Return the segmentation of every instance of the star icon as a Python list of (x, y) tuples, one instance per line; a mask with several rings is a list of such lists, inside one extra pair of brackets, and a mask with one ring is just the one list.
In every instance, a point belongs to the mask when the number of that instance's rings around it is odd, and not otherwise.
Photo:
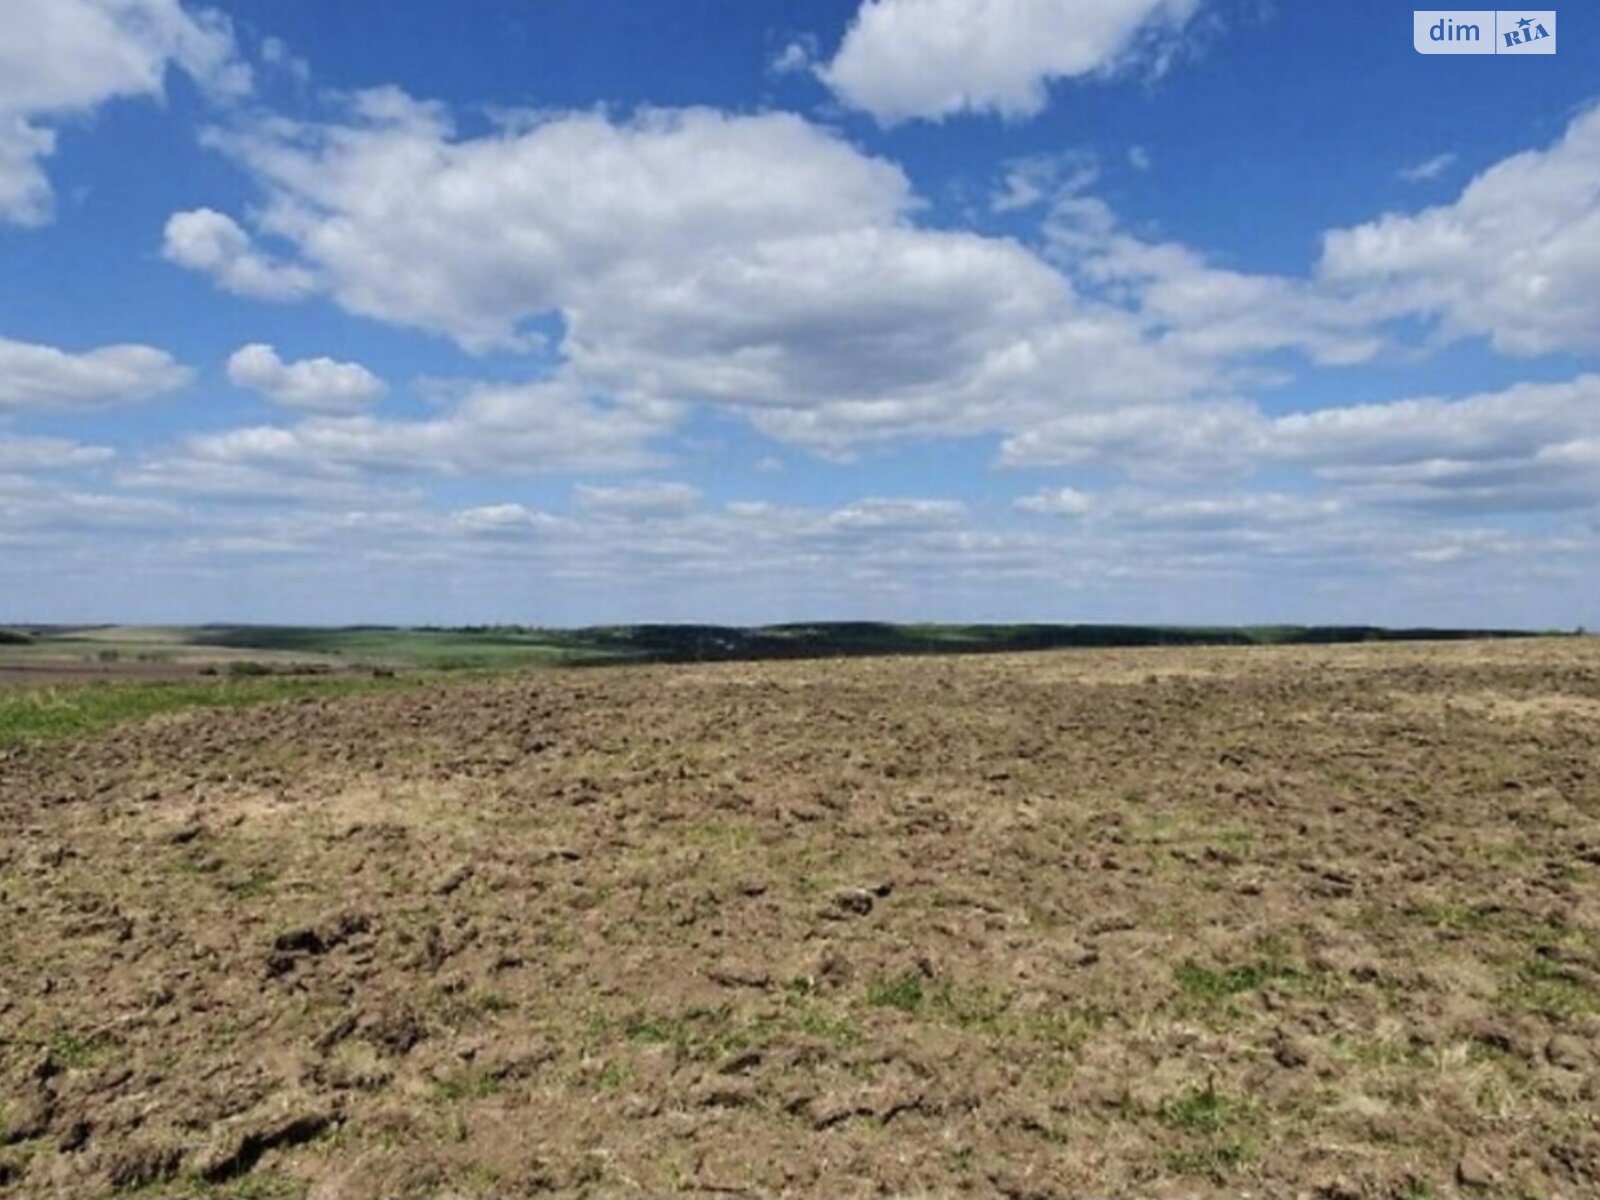
[(1518, 23), (1519, 27), (1525, 29), (1533, 23), (1531, 19), (1525, 17), (1520, 19)]

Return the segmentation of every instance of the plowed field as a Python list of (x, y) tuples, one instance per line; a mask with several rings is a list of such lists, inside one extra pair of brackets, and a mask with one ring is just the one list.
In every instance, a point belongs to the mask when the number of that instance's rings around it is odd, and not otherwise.
[(1600, 1182), (1600, 644), (1566, 640), (1287, 650), (1148, 651), (567, 671), (167, 717), (0, 756), (0, 1195), (19, 1196), (756, 1196), (1596, 1195)]

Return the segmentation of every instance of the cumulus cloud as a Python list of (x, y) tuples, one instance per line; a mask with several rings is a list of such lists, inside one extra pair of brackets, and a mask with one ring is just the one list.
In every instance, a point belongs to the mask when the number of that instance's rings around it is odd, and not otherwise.
[[(1582, 115), (1559, 146), (1508, 160), (1473, 183), (1455, 205), (1329, 235), (1319, 269), (1305, 276), (1232, 270), (1181, 243), (1136, 234), (1093, 193), (1095, 162), (1079, 154), (1013, 162), (991, 206), (1002, 213), (1038, 212), (1039, 243), (919, 225), (920, 201), (902, 170), (791, 114), (733, 115), (705, 110), (511, 115), (483, 136), (460, 136), (446, 109), (388, 88), (351, 97), (332, 122), (249, 119), (209, 139), (251, 171), (264, 193), (253, 222), (294, 256), (267, 260), (233, 219), (207, 210), (177, 215), (179, 255), (240, 287), (290, 295), (320, 289), (348, 311), (449, 336), (469, 351), (524, 348), (554, 325), (561, 380), (591, 405), (608, 396), (618, 412), (663, 412), (696, 402), (737, 412), (765, 436), (839, 459), (907, 437), (1001, 434), (1008, 463), (1069, 463), (1148, 450), (1141, 477), (1176, 479), (1247, 471), (1259, 460), (1260, 414), (1240, 397), (1285, 377), (1284, 350), (1326, 367), (1367, 362), (1396, 337), (1394, 318), (1449, 309), (1456, 327), (1526, 269), (1532, 302), (1506, 306), (1497, 339), (1540, 326), (1547, 346), (1578, 344), (1600, 326), (1586, 315), (1600, 289), (1576, 289), (1592, 256), (1582, 234), (1596, 218), (1592, 160), (1573, 150), (1597, 119)], [(1472, 219), (1510, 246), (1510, 267), (1468, 292), (1445, 290), (1449, 272), (1416, 247), (1400, 248), (1396, 279), (1374, 264), (1388, 237), (1371, 232), (1397, 222), (1437, 223)], [(1541, 184), (1540, 221), (1567, 257), (1520, 249), (1521, 225), (1482, 198), (1530, 176)], [(370, 438), (482, 436), (475, 425), (449, 422), (400, 434), (386, 422)], [(296, 455), (324, 451), (348, 466), (349, 437), (294, 435)], [(464, 445), (448, 461), (476, 461)]]
[(516, 117), (486, 137), (459, 138), (445, 110), (391, 89), (357, 96), (337, 123), (250, 122), (211, 140), (254, 172), (266, 191), (258, 226), (297, 248), (296, 270), (310, 272), (346, 310), (448, 335), (470, 351), (526, 345), (530, 323), (559, 317), (564, 367), (585, 386), (630, 402), (700, 402), (737, 409), (770, 435), (833, 453), (863, 442), (923, 433), (961, 434), (1003, 428), (1059, 406), (1063, 379), (1075, 407), (1172, 400), (1213, 383), (1218, 366), (1181, 350), (1149, 345), (1139, 319), (1111, 304), (1084, 302), (1067, 276), (1018, 240), (917, 226), (919, 202), (902, 170), (791, 114), (737, 116), (702, 110), (648, 112), (620, 121), (592, 112)]
[(910, 531), (947, 527), (960, 522), (966, 513), (966, 507), (962, 502), (944, 499), (867, 498), (832, 512), (827, 519), (828, 528), (839, 530)]
[(1325, 235), (1318, 276), (1328, 284), (1362, 294), (1389, 315), (1418, 314), (1436, 319), (1443, 337), (1486, 335), (1499, 352), (1520, 355), (1600, 348), (1600, 107), (1592, 107), (1572, 120), (1561, 139), (1548, 148), (1520, 153), (1501, 161), (1472, 180), (1454, 202), (1411, 214), (1395, 214)]
[(897, 167), (859, 154), (845, 143), (791, 115), (730, 116), (709, 110), (646, 113), (621, 123), (592, 112), (521, 119), (484, 138), (457, 139), (445, 110), (389, 89), (356, 97), (344, 122), (327, 126), (265, 121), (213, 139), (258, 174), (270, 191), (261, 226), (291, 241), (321, 273), (335, 299), (355, 313), (446, 333), (470, 349), (516, 347), (525, 320), (563, 308), (577, 326), (605, 320), (603, 308), (633, 283), (654, 288), (781, 232), (799, 237), (892, 222), (911, 202), (910, 185)]
[(695, 508), (700, 502), (699, 490), (682, 482), (648, 482), (630, 485), (612, 486), (580, 485), (573, 490), (578, 506), (591, 512), (632, 518), (647, 518), (681, 514)]
[(462, 529), (470, 532), (494, 535), (523, 535), (536, 530), (547, 530), (560, 524), (559, 519), (547, 513), (531, 509), (519, 503), (502, 503), (461, 510), (454, 514), (454, 523)]
[(255, 426), (189, 438), (181, 462), (234, 466), (306, 476), (338, 476), (358, 473), (510, 476), (552, 471), (632, 469), (656, 464), (647, 443), (671, 427), (678, 410), (664, 405), (623, 405), (596, 400), (568, 380), (556, 379), (523, 385), (486, 385), (472, 389), (447, 412), (433, 418), (385, 420), (371, 415), (313, 417), (289, 426)]
[(1137, 478), (1180, 479), (1251, 472), (1273, 466), (1301, 466), (1353, 499), (1373, 504), (1452, 511), (1493, 512), (1556, 511), (1600, 504), (1600, 376), (1586, 375), (1561, 383), (1527, 384), (1457, 399), (1430, 397), (1333, 407), (1272, 417), (1246, 402), (1182, 408), (1145, 407), (1067, 418), (1005, 441), (1000, 462), (1012, 467), (1113, 463)]
[(193, 373), (165, 352), (145, 345), (110, 345), (78, 354), (49, 346), (0, 338), (0, 412), (28, 409), (45, 411), (102, 407), (145, 400), (177, 389), (189, 383)]
[(181, 69), (214, 94), (237, 95), (249, 89), (249, 71), (237, 61), (228, 21), (213, 10), (188, 10), (177, 0), (7, 0), (0, 26), (0, 220), (31, 227), (50, 221), (54, 197), (42, 163), (55, 150), (58, 126), (117, 98), (161, 96), (168, 67)]
[(1088, 494), (1068, 486), (1046, 490), (1015, 500), (1013, 506), (1020, 511), (1043, 515), (1072, 516), (1081, 516), (1090, 512), (1094, 503)]
[[(944, 618), (1119, 620), (1133, 610), (1149, 621), (1339, 619), (1346, 603), (1371, 621), (1482, 623), (1486, 604), (1506, 623), (1569, 623), (1595, 585), (1600, 532), (1579, 513), (1558, 530), (1512, 533), (1456, 512), (1448, 523), (1422, 522), (1397, 505), (1369, 505), (1341, 492), (1114, 489), (1096, 492), (1083, 519), (1020, 523), (1002, 510), (936, 494), (811, 506), (759, 500), (662, 506), (646, 518), (594, 506), (576, 488), (565, 508), (535, 504), (513, 484), (466, 508), (420, 493), (381, 492), (358, 480), (276, 478), (279, 496), (254, 499), (228, 490), (255, 467), (217, 462), (212, 484), (229, 503), (193, 503), (208, 492), (197, 474), (184, 486), (153, 463), (151, 486), (168, 477), (172, 498), (88, 492), (50, 476), (0, 477), (0, 499), (9, 514), (0, 541), (29, 548), (25, 575), (14, 556), (0, 556), (0, 584), (14, 586), (47, 570), (52, 587), (85, 587), (85, 563), (120, 563), (168, 596), (199, 597), (201, 611), (247, 589), (258, 617), (348, 622), (350, 594), (371, 597), (362, 619), (429, 620), (441, 609), (468, 621), (813, 620), (823, 616), (926, 620), (930, 594)], [(606, 486), (619, 494), (662, 485), (636, 477)], [(1302, 585), (1291, 595), (1271, 586), (1286, 571)], [(1519, 599), (1518, 584), (1535, 572), (1545, 582)], [(124, 593), (100, 619), (128, 617)]]
[(837, 54), (818, 74), (842, 101), (887, 125), (915, 118), (940, 119), (960, 112), (989, 112), (1012, 118), (1033, 116), (1045, 108), (1050, 81), (1113, 72), (1153, 41), (1169, 40), (1180, 32), (1197, 9), (1199, 0), (1085, 0), (1066, 6), (1058, 0), (867, 0), (855, 17)]
[(60, 438), (28, 437), (0, 434), (0, 473), (21, 473), (89, 466), (105, 463), (115, 457), (115, 453), (110, 447), (87, 445)]
[(1376, 327), (1383, 314), (1371, 303), (1293, 276), (1246, 272), (1215, 266), (1197, 251), (1177, 241), (1153, 242), (1128, 232), (1108, 204), (1085, 190), (1096, 178), (1092, 169), (1080, 168), (1061, 176), (1054, 189), (1042, 188), (1049, 197), (1043, 232), (1048, 255), (1071, 271), (1080, 284), (1137, 313), (1151, 336), (1169, 350), (1208, 361), (1294, 348), (1321, 365), (1343, 365), (1371, 358), (1383, 343)]
[(1181, 406), (1131, 405), (1107, 412), (1065, 415), (1009, 437), (1001, 445), (1000, 463), (1017, 468), (1110, 463), (1121, 467), (1135, 478), (1174, 479), (1202, 478), (1242, 473), (1259, 465), (1262, 455), (1263, 419), (1256, 406), (1238, 400)]
[(316, 286), (313, 274), (301, 266), (279, 262), (256, 249), (252, 237), (229, 216), (207, 208), (172, 214), (165, 227), (162, 254), (170, 262), (208, 275), (224, 290), (246, 297), (276, 301), (297, 300), (312, 293)]
[(286, 407), (332, 412), (347, 412), (361, 409), (382, 395), (386, 389), (384, 381), (360, 364), (319, 357), (285, 364), (271, 345), (256, 343), (239, 348), (227, 361), (227, 377), (237, 386), (253, 390)]

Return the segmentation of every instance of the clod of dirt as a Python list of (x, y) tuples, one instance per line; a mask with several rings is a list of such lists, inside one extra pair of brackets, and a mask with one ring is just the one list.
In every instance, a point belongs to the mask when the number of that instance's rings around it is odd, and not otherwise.
[(873, 1106), (860, 1097), (852, 1095), (829, 1095), (810, 1100), (803, 1106), (813, 1128), (820, 1131), (831, 1128), (856, 1117), (869, 1117), (875, 1114)]
[(839, 987), (849, 983), (854, 978), (855, 972), (849, 959), (836, 950), (830, 949), (824, 953), (813, 974), (814, 978), (833, 987)]
[(738, 1075), (747, 1073), (760, 1066), (764, 1059), (764, 1055), (758, 1051), (749, 1051), (735, 1056), (724, 1063), (718, 1068), (720, 1073), (727, 1075)]
[(26, 1072), (27, 1077), (37, 1083), (42, 1084), (60, 1075), (62, 1070), (60, 1062), (51, 1051), (46, 1050), (39, 1053), (32, 1061)]
[(337, 1018), (314, 1039), (313, 1045), (319, 1052), (326, 1053), (356, 1031), (358, 1023), (354, 1014), (344, 1013)]
[(1310, 1050), (1304, 1040), (1288, 1035), (1279, 1038), (1273, 1046), (1273, 1057), (1278, 1064), (1286, 1069), (1296, 1069), (1306, 1066), (1310, 1061)]
[(761, 967), (737, 963), (723, 962), (708, 968), (707, 975), (713, 981), (727, 987), (738, 987), (764, 989), (772, 985), (772, 973)]
[(756, 1088), (747, 1081), (739, 1080), (722, 1080), (708, 1083), (696, 1088), (695, 1101), (702, 1108), (744, 1108), (758, 1104), (760, 1097)]
[(114, 1189), (124, 1190), (146, 1187), (167, 1181), (177, 1174), (182, 1156), (178, 1146), (166, 1144), (132, 1144), (108, 1155), (101, 1165), (104, 1173)]
[(356, 934), (367, 931), (370, 922), (364, 915), (352, 913), (342, 913), (316, 927), (303, 927), (289, 930), (277, 936), (274, 942), (274, 950), (284, 953), (302, 953), (318, 955), (335, 948)]
[(870, 914), (874, 906), (874, 894), (865, 888), (848, 888), (835, 893), (831, 901), (832, 907), (837, 915), (850, 916), (864, 916)]
[(76, 1152), (86, 1145), (93, 1131), (93, 1126), (89, 1121), (80, 1118), (71, 1121), (57, 1142), (57, 1150), (63, 1154)]
[(361, 1031), (367, 1041), (395, 1056), (404, 1056), (427, 1036), (427, 1029), (416, 1015), (408, 1011), (384, 1012), (366, 1023)]
[(329, 1105), (301, 1097), (287, 1097), (271, 1102), (265, 1109), (231, 1121), (216, 1131), (206, 1145), (192, 1156), (188, 1166), (193, 1173), (213, 1182), (232, 1178), (251, 1170), (265, 1152), (276, 1148), (301, 1144), (317, 1136), (335, 1122), (338, 1113)]
[(533, 1077), (540, 1068), (560, 1057), (560, 1046), (540, 1037), (522, 1037), (508, 1042), (488, 1047), (478, 1059), (479, 1065), (486, 1077), (501, 1081), (519, 1081)]
[(437, 895), (444, 896), (450, 895), (459, 889), (472, 877), (474, 870), (471, 864), (461, 864), (448, 871), (435, 885), (434, 890)]
[(1545, 1048), (1546, 1059), (1553, 1065), (1564, 1070), (1581, 1071), (1588, 1066), (1590, 1056), (1588, 1046), (1580, 1039), (1570, 1034), (1558, 1034), (1551, 1038)]
[(12, 1144), (43, 1136), (48, 1130), (55, 1115), (54, 1097), (47, 1091), (41, 1088), (21, 1098), (12, 1105), (7, 1115), (8, 1119), (0, 1129), (0, 1144)]
[(1313, 1193), (1316, 1200), (1361, 1200), (1361, 1192), (1358, 1186), (1347, 1177), (1341, 1175), (1325, 1181), (1316, 1187)]
[(1480, 1158), (1469, 1152), (1461, 1158), (1456, 1167), (1455, 1174), (1457, 1183), (1463, 1187), (1473, 1189), (1484, 1189), (1496, 1186), (1499, 1181), (1498, 1174)]
[(276, 976), (285, 974), (294, 968), (300, 958), (319, 956), (339, 947), (356, 935), (367, 932), (371, 927), (370, 919), (362, 913), (342, 912), (314, 926), (296, 927), (279, 934), (275, 939), (267, 964), (269, 975)]

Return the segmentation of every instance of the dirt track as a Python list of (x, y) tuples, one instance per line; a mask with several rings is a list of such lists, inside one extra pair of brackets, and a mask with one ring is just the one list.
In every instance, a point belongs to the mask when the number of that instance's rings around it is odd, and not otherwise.
[(81, 1197), (112, 1193), (263, 1196), (864, 1195), (1595, 1195), (1600, 1176), (1600, 644), (1568, 641), (1428, 647), (1070, 653), (1024, 657), (554, 672), (439, 689), (183, 716), (0, 759), (0, 1142), (0, 1195)]

